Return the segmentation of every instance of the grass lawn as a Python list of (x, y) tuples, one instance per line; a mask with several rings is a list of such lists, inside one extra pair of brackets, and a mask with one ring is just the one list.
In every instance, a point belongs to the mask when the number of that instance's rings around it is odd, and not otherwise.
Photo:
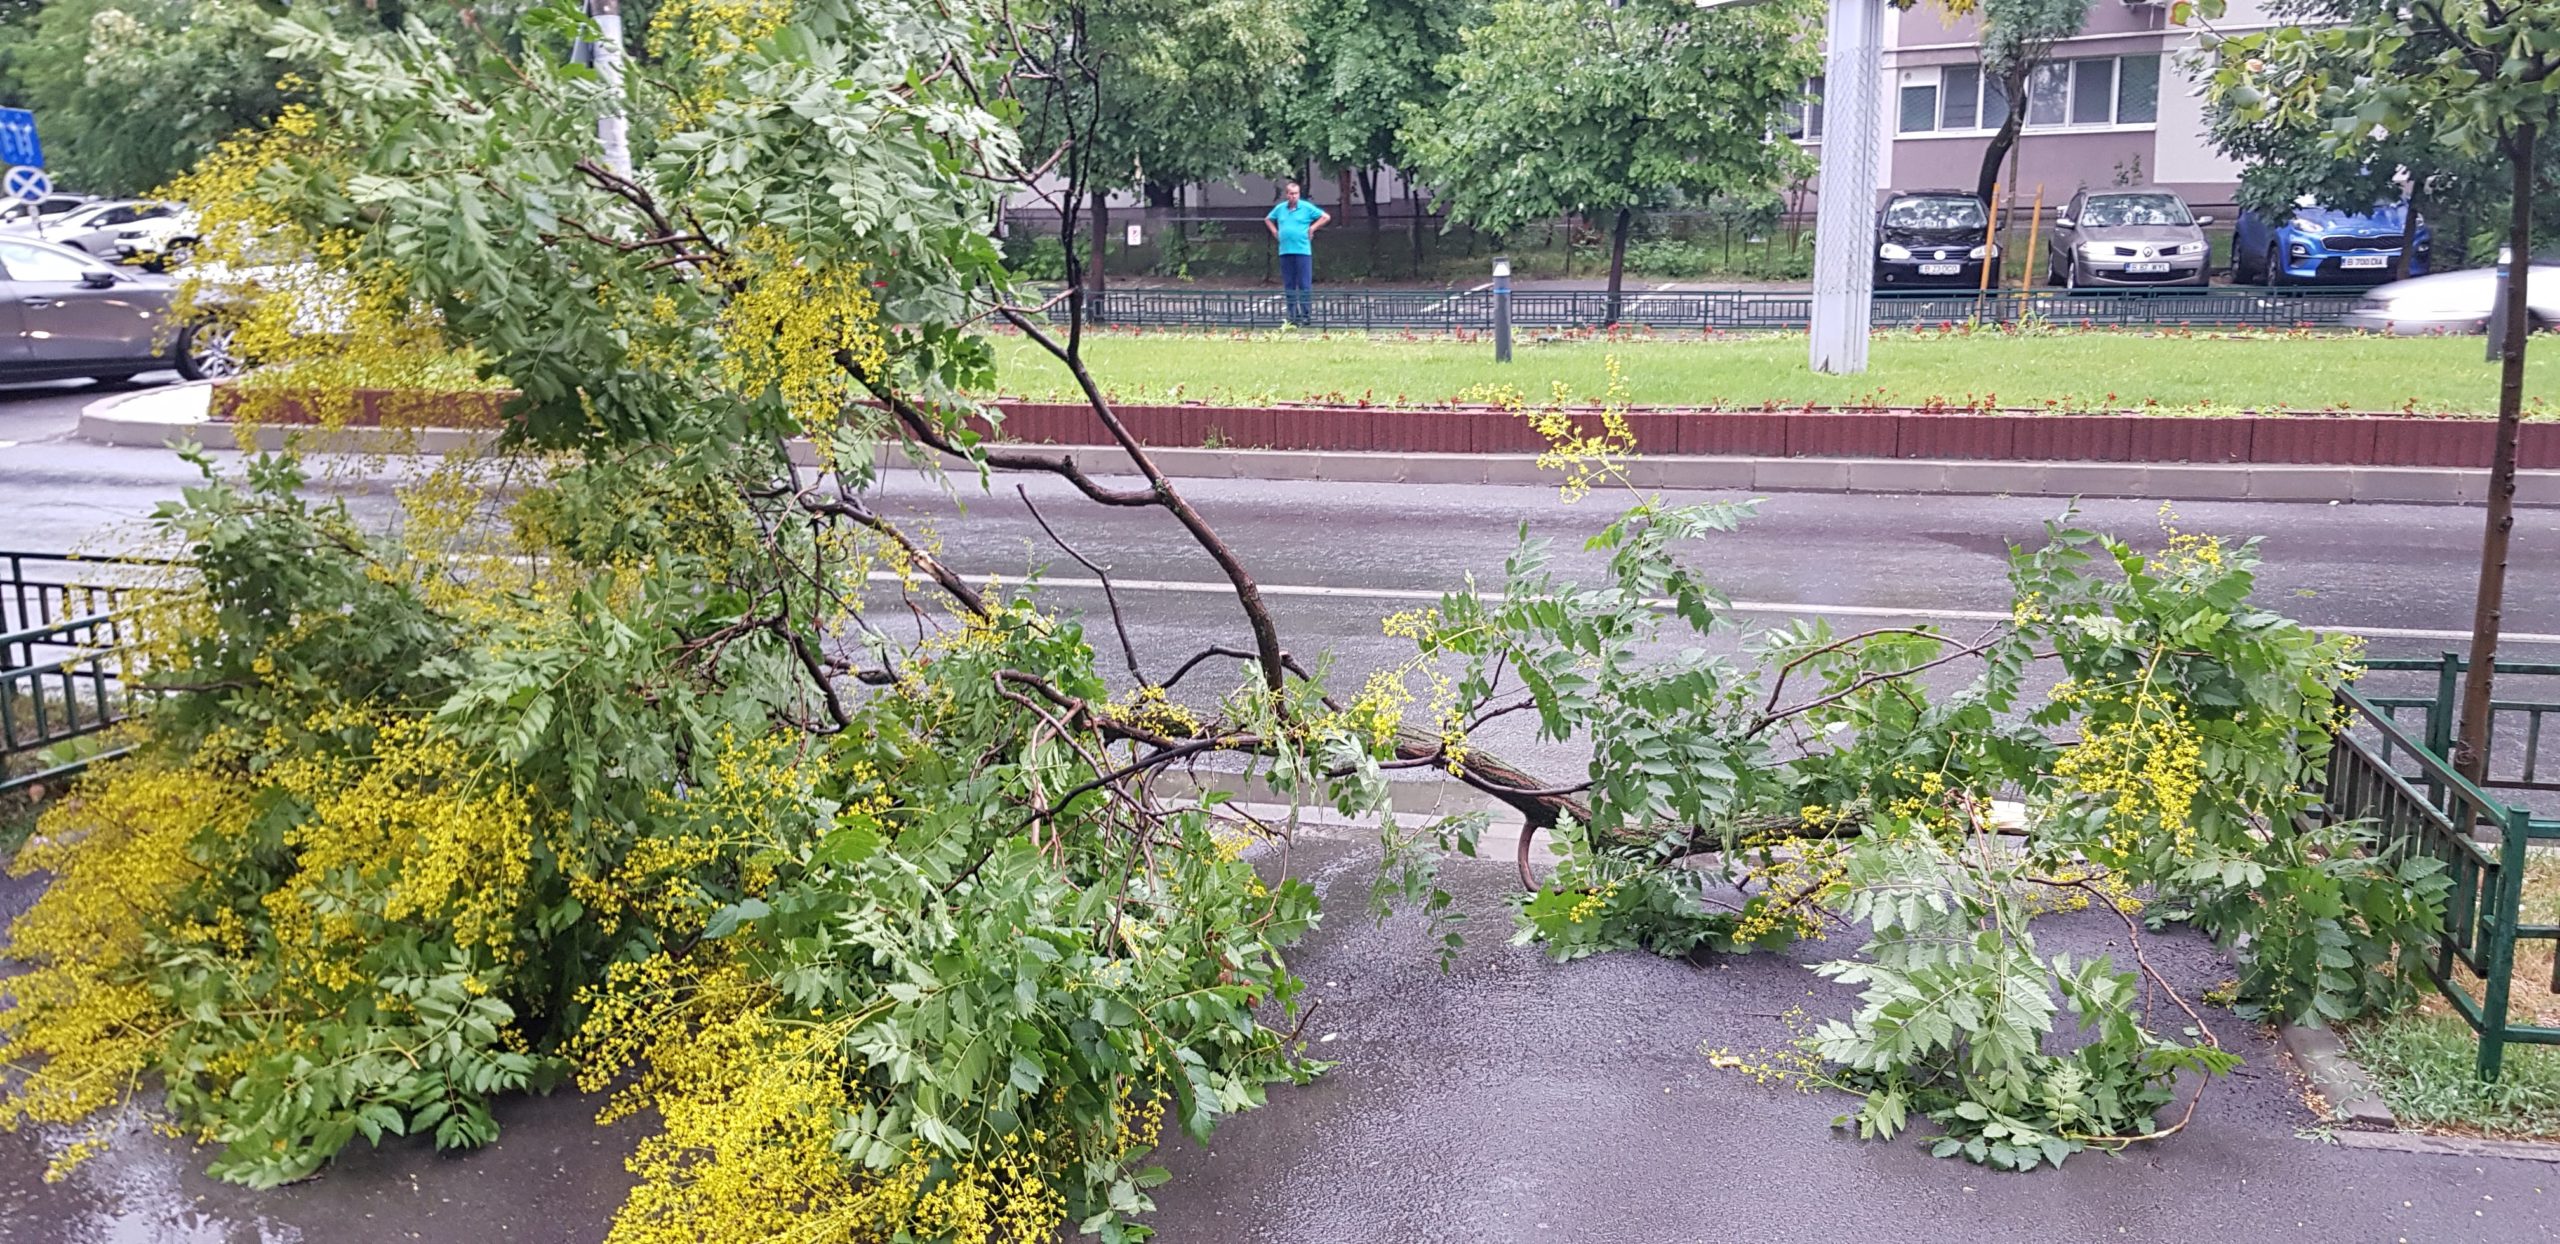
[[(2377, 1090), (2405, 1127), (2470, 1134), (2560, 1139), (2560, 1047), (2511, 1043), (2506, 1048), (2501, 1079), (2496, 1085), (2480, 1082), (2474, 1074), (2478, 1038), (2431, 986), (2424, 1002), (2412, 1011), (2342, 1032), (2351, 1054), (2371, 1075)], [(2547, 939), (2519, 940), (2512, 972), (2511, 1018), (2519, 1023), (2560, 1025), (2560, 997), (2546, 988), (2553, 978), (2553, 943)], [(2560, 914), (2560, 852), (2536, 851), (2528, 863), (2521, 907), (2523, 921), (2546, 924)], [(2465, 981), (2477, 993), (2478, 982), (2464, 973)]]
[(2476, 1037), (2462, 1019), (2444, 1014), (2412, 1012), (2343, 1033), (2353, 1058), (2370, 1073), (2376, 1087), (2404, 1128), (2493, 1136), (2560, 1138), (2560, 1048), (2512, 1044), (2506, 1050), (2501, 1080), (2493, 1085), (2475, 1078)]
[[(2484, 361), (2481, 339), (2215, 334), (2171, 335), (2067, 331), (2041, 335), (1889, 334), (1875, 339), (1866, 376), (1836, 377), (1811, 374), (1802, 335), (1523, 342), (1508, 367), (1492, 362), (1490, 342), (1348, 335), (1120, 333), (1088, 334), (1086, 358), (1104, 387), (1122, 400), (1237, 402), (1319, 399), (1377, 402), (1438, 402), (1484, 395), (1491, 386), (1509, 386), (1538, 402), (1559, 385), (1575, 399), (1595, 398), (1607, 388), (1607, 360), (1617, 359), (1630, 400), (1638, 404), (1743, 406), (1988, 404), (2069, 410), (2157, 408), (2199, 415), (2276, 409), (2485, 413), (2495, 408), (2496, 369)], [(1001, 392), (1034, 399), (1071, 397), (1074, 387), (1063, 369), (1025, 338), (996, 338)], [(2528, 363), (2528, 410), (2545, 413), (2560, 394), (2560, 343), (2538, 343)]]

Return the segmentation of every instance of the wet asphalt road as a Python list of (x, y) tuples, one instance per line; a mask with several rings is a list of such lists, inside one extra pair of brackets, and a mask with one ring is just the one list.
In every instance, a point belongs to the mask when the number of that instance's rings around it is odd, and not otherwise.
[[(2524, 1241), (2560, 1233), (2560, 1165), (2343, 1150), (2304, 1135), (2313, 1122), (2261, 1037), (2227, 1016), (2215, 1028), (2249, 1057), (2242, 1075), (2214, 1090), (2189, 1133), (2120, 1159), (2081, 1158), (2061, 1173), (2006, 1177), (1929, 1158), (1911, 1143), (1856, 1143), (1826, 1128), (1842, 1102), (1761, 1088), (1707, 1065), (1700, 1044), (1748, 1050), (1783, 1040), (1782, 1012), (1841, 1013), (1848, 997), (1787, 959), (1765, 956), (1695, 966), (1628, 954), (1559, 966), (1506, 944), (1508, 865), (1453, 866), (1474, 939), (1454, 973), (1439, 975), (1416, 928), (1368, 923), (1358, 900), (1375, 852), (1311, 839), (1294, 851), (1296, 867), (1345, 899), (1296, 960), (1322, 1003), (1307, 1031), (1336, 1070), (1225, 1127), (1207, 1150), (1177, 1144), (1156, 1223), (1171, 1244), (1457, 1241), (1654, 1242), (1769, 1240)], [(620, 1196), (630, 1130), (593, 1128), (589, 1103), (562, 1098), (512, 1103), (495, 1149), (448, 1158), (408, 1145), (351, 1154), (315, 1182), (262, 1194), (207, 1182), (184, 1147), (141, 1133), (61, 1186), (35, 1180), (58, 1136), (0, 1133), (0, 1241), (596, 1241)], [(1404, 655), (1376, 620), (1474, 572), (1491, 581), (1523, 520), (1572, 568), (1597, 565), (1578, 543), (1608, 517), (1597, 500), (1569, 510), (1542, 488), (1433, 488), (1192, 481), (1183, 486), (1271, 587), (1284, 634), (1300, 655), (1328, 652), (1351, 680)], [(1967, 611), (2005, 611), (2001, 550), (2062, 509), (2054, 499), (1843, 497), (1773, 496), (1759, 521), (1698, 553), (1737, 600), (1883, 611), (1844, 624), (1919, 618), (1963, 630)], [(2478, 512), (2446, 507), (2186, 505), (2185, 526), (2268, 537), (2267, 600), (2316, 624), (2454, 631), (2467, 626)], [(67, 439), (78, 408), (95, 390), (0, 390), (0, 548), (133, 547), (149, 508), (192, 477), (165, 453), (92, 447)], [(1061, 533), (1124, 580), (1133, 637), (1157, 669), (1206, 642), (1242, 637), (1233, 604), (1194, 585), (1215, 575), (1159, 514), (1096, 510), (1037, 480), (1030, 492)], [(970, 500), (965, 519), (926, 481), (900, 474), (888, 485), (893, 505), (940, 528), (956, 562), (977, 573), (1084, 575), (1040, 534), (1012, 493)], [(2560, 513), (2528, 510), (2519, 525), (2510, 628), (2560, 634)], [(2207, 946), (2162, 938), (2153, 953), (2190, 992), (2228, 974)], [(2082, 917), (2040, 924), (2048, 949), (2103, 949), (2122, 929)], [(2154, 505), (2107, 501), (2086, 506), (2085, 523), (2156, 539)], [(2445, 643), (2425, 637), (2378, 639), (2378, 652), (2433, 652)], [(1098, 609), (1096, 592), (1061, 587), (1060, 603)], [(28, 883), (0, 887), (0, 913), (24, 904)], [(378, 492), (362, 492), (359, 511), (388, 513)]]

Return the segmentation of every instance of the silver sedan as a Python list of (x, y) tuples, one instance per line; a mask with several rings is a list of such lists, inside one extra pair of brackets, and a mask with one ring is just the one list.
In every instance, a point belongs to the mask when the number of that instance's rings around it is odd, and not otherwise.
[[(2342, 327), (2386, 334), (2414, 336), (2484, 332), (2496, 292), (2495, 269), (2479, 268), (2423, 276), (2382, 285), (2369, 291), (2340, 321)], [(2528, 315), (2536, 330), (2560, 325), (2560, 264), (2534, 263), (2527, 284)]]

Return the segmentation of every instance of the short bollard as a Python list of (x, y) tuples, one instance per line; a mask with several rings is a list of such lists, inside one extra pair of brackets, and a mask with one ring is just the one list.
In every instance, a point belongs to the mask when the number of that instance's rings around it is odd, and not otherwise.
[(1510, 285), (1511, 265), (1508, 257), (1496, 257), (1493, 261), (1493, 326), (1496, 362), (1509, 363), (1512, 355), (1512, 341), (1510, 307), (1511, 295)]

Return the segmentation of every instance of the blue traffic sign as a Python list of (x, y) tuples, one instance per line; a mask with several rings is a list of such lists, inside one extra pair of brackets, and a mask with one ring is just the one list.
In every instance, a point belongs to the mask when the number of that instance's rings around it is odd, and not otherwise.
[(26, 109), (0, 108), (0, 165), (41, 166), (45, 163), (34, 114)]
[(0, 174), (0, 199), (11, 199), (32, 202), (40, 200), (52, 192), (52, 184), (48, 175), (40, 168), (20, 165), (9, 167), (4, 174)]

